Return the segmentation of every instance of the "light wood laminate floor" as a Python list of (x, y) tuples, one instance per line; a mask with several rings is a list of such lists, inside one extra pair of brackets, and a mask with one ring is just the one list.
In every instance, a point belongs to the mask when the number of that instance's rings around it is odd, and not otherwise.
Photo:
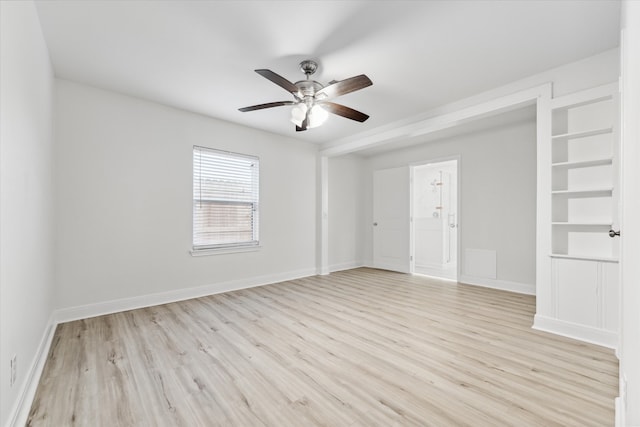
[(611, 350), (531, 330), (535, 297), (370, 269), (358, 269), (66, 323), (58, 326), (27, 424), (33, 426), (419, 426), (609, 426), (614, 424), (614, 400), (618, 387), (617, 360)]

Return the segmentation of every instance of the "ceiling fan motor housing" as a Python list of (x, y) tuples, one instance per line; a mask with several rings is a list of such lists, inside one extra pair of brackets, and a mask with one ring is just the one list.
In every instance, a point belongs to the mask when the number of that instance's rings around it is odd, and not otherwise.
[(299, 90), (301, 98), (314, 97), (317, 92), (323, 88), (323, 85), (316, 81), (312, 80), (302, 80), (294, 83)]

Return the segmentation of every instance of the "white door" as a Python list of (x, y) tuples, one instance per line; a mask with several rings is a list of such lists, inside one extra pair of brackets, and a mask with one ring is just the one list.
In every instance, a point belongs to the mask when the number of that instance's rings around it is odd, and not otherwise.
[(457, 280), (457, 159), (412, 166), (413, 173), (412, 184), (412, 207), (413, 229), (410, 235), (413, 237), (413, 272), (448, 279)]
[(378, 268), (406, 273), (410, 273), (410, 205), (409, 166), (404, 167), (374, 171), (373, 194), (373, 257), (374, 267)]

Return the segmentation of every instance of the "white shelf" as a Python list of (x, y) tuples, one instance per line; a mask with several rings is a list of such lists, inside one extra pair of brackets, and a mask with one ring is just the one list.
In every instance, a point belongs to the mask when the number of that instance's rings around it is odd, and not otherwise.
[(575, 255), (563, 254), (551, 253), (549, 256), (553, 258), (573, 259), (582, 260), (596, 261), (605, 262), (612, 262), (616, 263), (620, 260), (616, 257), (603, 257), (584, 255)]
[(608, 128), (603, 128), (586, 131), (574, 132), (552, 136), (552, 141), (560, 141), (567, 140), (571, 139), (584, 138), (597, 135), (605, 134), (614, 132), (612, 127), (606, 127)]
[(580, 190), (559, 190), (551, 191), (552, 195), (571, 197), (602, 197), (611, 196), (613, 191), (613, 187), (607, 187), (605, 188), (582, 189)]
[(617, 80), (616, 82), (610, 83), (586, 90), (562, 96), (551, 100), (551, 110), (554, 111), (573, 108), (609, 100), (613, 98), (613, 94), (617, 93), (619, 89)]
[(598, 159), (583, 161), (568, 162), (564, 162), (552, 163), (552, 167), (560, 169), (573, 169), (590, 167), (607, 165), (611, 165), (613, 162), (613, 158), (601, 158), (603, 159)]

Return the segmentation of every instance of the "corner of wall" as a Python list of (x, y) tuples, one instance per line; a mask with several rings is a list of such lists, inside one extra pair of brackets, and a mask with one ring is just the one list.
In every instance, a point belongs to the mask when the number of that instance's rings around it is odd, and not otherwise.
[(17, 369), (12, 386), (7, 369), (0, 372), (0, 425), (24, 425), (47, 354), (54, 328), (51, 316), (54, 287), (54, 237), (53, 208), (55, 188), (52, 177), (54, 165), (53, 108), (54, 94), (54, 75), (34, 1), (8, 2), (0, 1), (1, 59), (0, 92), (2, 107), (0, 111), (2, 155), (1, 156), (0, 204), (2, 208), (0, 242), (1, 299), (0, 320), (0, 365), (9, 368), (11, 358), (16, 357)]

